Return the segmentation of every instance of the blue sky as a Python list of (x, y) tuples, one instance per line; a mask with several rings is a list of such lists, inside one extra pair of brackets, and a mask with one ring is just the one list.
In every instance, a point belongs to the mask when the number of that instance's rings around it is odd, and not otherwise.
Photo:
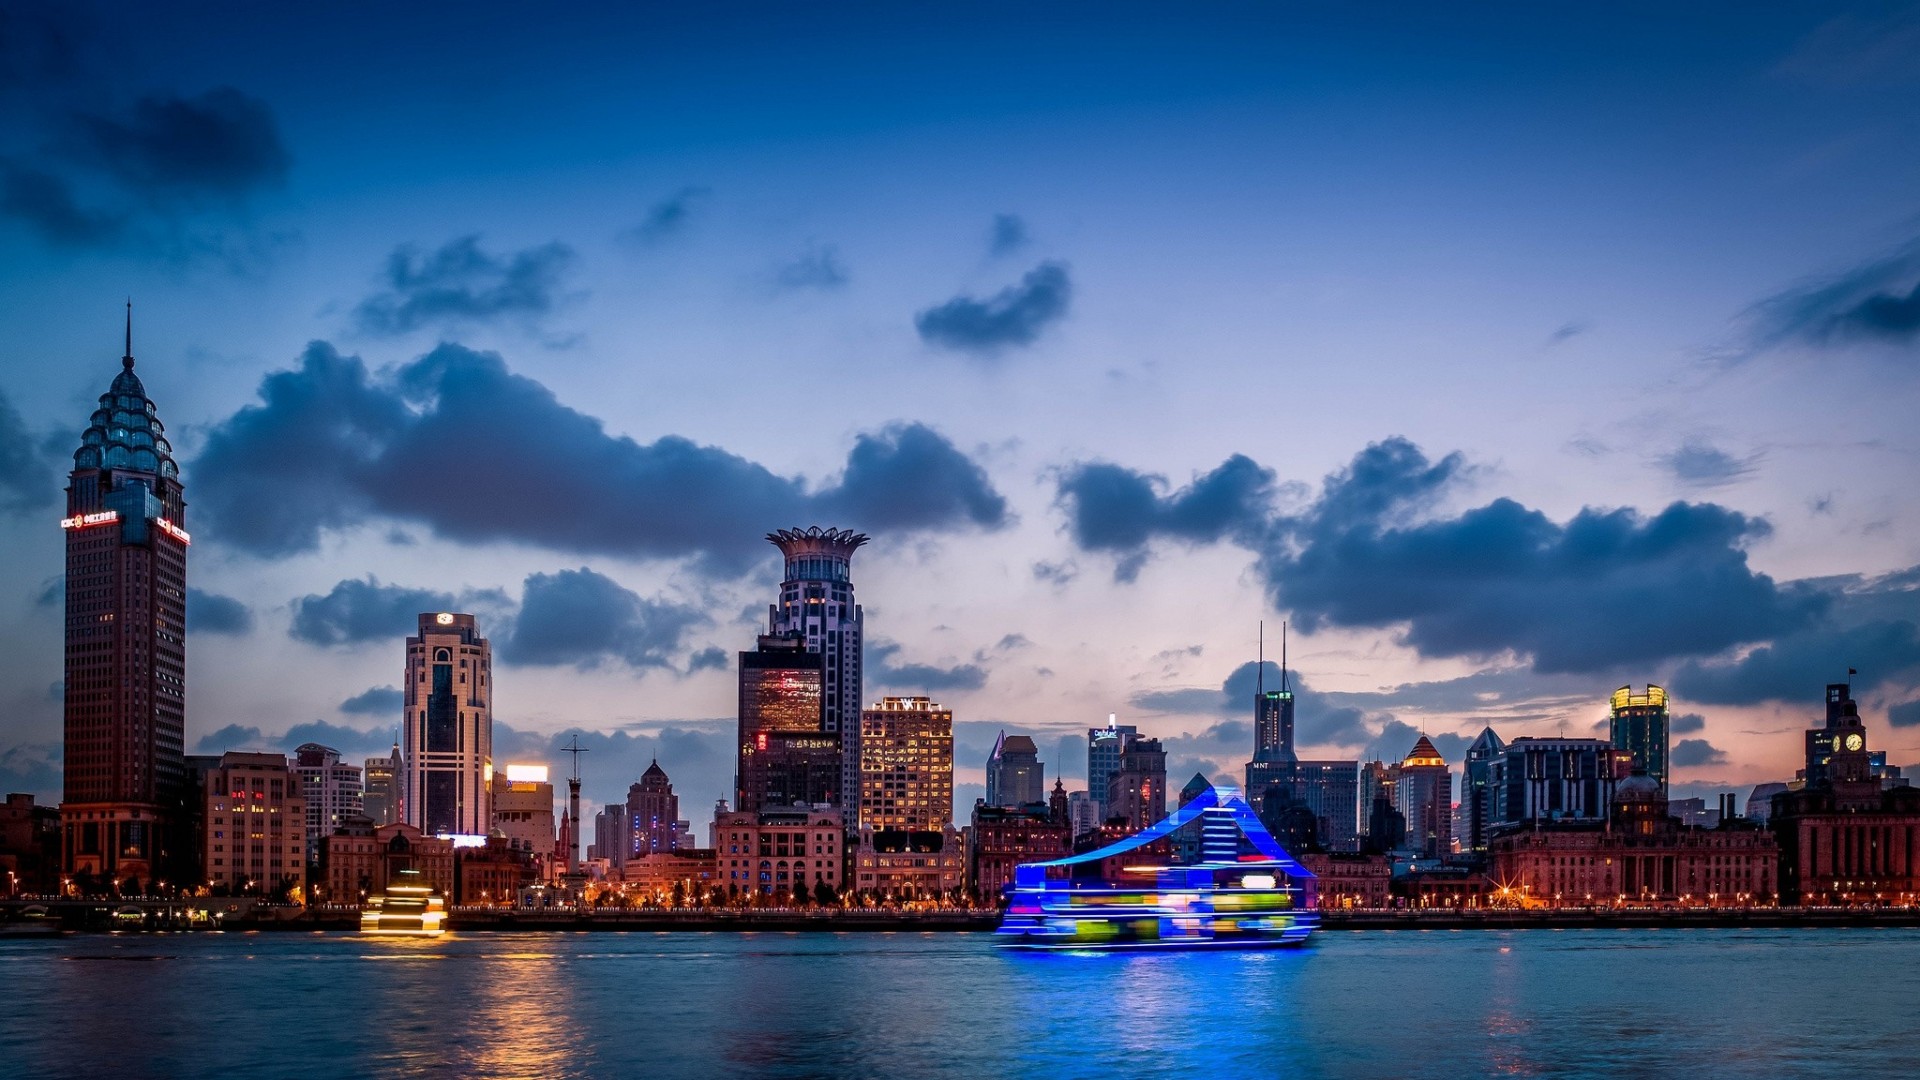
[(551, 759), (561, 732), (589, 733), (588, 797), (612, 797), (658, 752), (693, 816), (730, 783), (731, 653), (749, 644), (779, 569), (760, 533), (792, 524), (852, 525), (876, 537), (855, 562), (879, 692), (931, 692), (959, 715), (962, 803), (999, 728), (1035, 733), (1053, 770), (1062, 738), (1115, 714), (1169, 740), (1175, 770), (1236, 771), (1251, 741), (1244, 702), (1256, 622), (1293, 621), (1302, 736), (1317, 755), (1403, 754), (1423, 726), (1451, 757), (1486, 722), (1509, 736), (1590, 731), (1614, 686), (1664, 680), (1688, 721), (1687, 790), (1741, 789), (1788, 775), (1824, 683), (1857, 666), (1870, 728), (1898, 762), (1920, 761), (1920, 510), (1913, 497), (1920, 307), (1920, 18), (1912, 7), (1279, 10), (1106, 5), (921, 10), (740, 6), (727, 15), (627, 6), (540, 15), (491, 5), (331, 8), (324, 19), (253, 7), (8, 9), (0, 72), (0, 543), (0, 784), (56, 797), (59, 735), (58, 476), (119, 351), (119, 303), (133, 296), (140, 371), (182, 453), (194, 532), (189, 745), (214, 749), (321, 737), (358, 756), (385, 742), (410, 612), (455, 603), (478, 613), (497, 643), (503, 754)]

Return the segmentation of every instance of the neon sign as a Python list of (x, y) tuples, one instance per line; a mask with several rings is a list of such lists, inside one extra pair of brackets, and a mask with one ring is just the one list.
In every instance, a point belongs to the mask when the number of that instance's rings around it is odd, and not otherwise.
[(155, 523), (166, 533), (185, 545), (190, 545), (191, 541), (190, 534), (165, 518), (155, 518)]
[(67, 517), (61, 520), (60, 524), (63, 529), (76, 529), (90, 527), (118, 521), (120, 517), (119, 513), (114, 510), (101, 511)]

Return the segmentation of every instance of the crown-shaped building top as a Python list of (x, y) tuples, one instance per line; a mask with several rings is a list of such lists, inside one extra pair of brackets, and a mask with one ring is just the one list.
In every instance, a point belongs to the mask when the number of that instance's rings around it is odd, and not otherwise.
[(101, 395), (74, 458), (75, 469), (125, 469), (178, 479), (178, 470), (155, 407), (134, 370), (129, 306), (123, 367), (106, 394)]
[(786, 564), (786, 581), (807, 580), (849, 581), (851, 555), (856, 549), (868, 542), (869, 536), (848, 529), (814, 527), (777, 530), (765, 537), (782, 550)]
[(1409, 754), (1402, 763), (1403, 767), (1444, 767), (1447, 763), (1427, 736), (1422, 734)]

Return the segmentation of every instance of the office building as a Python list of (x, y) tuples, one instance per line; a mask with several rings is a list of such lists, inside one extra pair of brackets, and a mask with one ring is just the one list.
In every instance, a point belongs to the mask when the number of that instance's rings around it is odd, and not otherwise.
[(1446, 763), (1427, 736), (1422, 734), (1407, 757), (1395, 767), (1392, 778), (1393, 806), (1405, 819), (1404, 849), (1421, 858), (1442, 858), (1450, 854), (1452, 835), (1452, 775)]
[(208, 775), (203, 816), (205, 864), (202, 871), (208, 887), (236, 894), (255, 892), (274, 894), (301, 884), (305, 880), (308, 816), (300, 778), (281, 754), (236, 751), (224, 754)]
[(1483, 857), (1487, 850), (1487, 841), (1494, 823), (1495, 791), (1492, 785), (1492, 763), (1503, 756), (1506, 743), (1489, 727), (1485, 727), (1469, 746), (1464, 757), (1462, 790), (1460, 800), (1461, 821), (1456, 824), (1462, 853), (1477, 857)]
[(737, 813), (752, 813), (771, 807), (839, 805), (843, 771), (841, 734), (827, 729), (824, 711), (825, 654), (808, 649), (804, 638), (788, 635), (761, 635), (754, 651), (738, 654), (738, 752), (734, 806)]
[(626, 807), (624, 803), (612, 803), (603, 807), (594, 817), (594, 838), (589, 846), (588, 855), (589, 860), (604, 860), (615, 875), (625, 867), (626, 856), (631, 840), (626, 819)]
[(1100, 804), (1099, 817), (1103, 820), (1107, 815), (1106, 802), (1109, 782), (1113, 773), (1118, 767), (1123, 750), (1138, 734), (1137, 727), (1130, 725), (1116, 725), (1114, 716), (1110, 714), (1108, 725), (1104, 728), (1088, 729), (1088, 790), (1090, 797)]
[(363, 794), (360, 768), (342, 762), (338, 750), (315, 743), (306, 743), (295, 749), (294, 768), (306, 806), (307, 861), (318, 862), (320, 840), (343, 825), (349, 818), (363, 815)]
[(1102, 822), (1100, 801), (1093, 798), (1089, 792), (1082, 790), (1076, 790), (1069, 793), (1068, 816), (1072, 836), (1077, 836), (1098, 827)]
[(1107, 822), (1124, 821), (1127, 828), (1137, 832), (1167, 817), (1167, 795), (1166, 754), (1158, 739), (1136, 738), (1129, 741), (1121, 753), (1117, 766), (1109, 776), (1105, 808)]
[(681, 846), (681, 831), (683, 823), (678, 819), (678, 798), (667, 775), (654, 759), (639, 781), (630, 786), (626, 805), (629, 834), (627, 860), (652, 854), (670, 852)]
[(1610, 700), (1609, 730), (1611, 746), (1631, 754), (1632, 765), (1653, 777), (1663, 791), (1667, 789), (1669, 777), (1668, 749), (1670, 724), (1668, 694), (1661, 686), (1649, 684), (1645, 694), (1634, 694), (1630, 685), (1621, 687), (1612, 694)]
[(986, 800), (989, 806), (1014, 807), (1045, 802), (1044, 768), (1038, 757), (1037, 747), (1030, 737), (1023, 735), (1009, 736), (1002, 730), (986, 763)]
[(428, 835), (485, 835), (491, 825), (491, 649), (488, 640), (478, 635), (473, 615), (445, 612), (420, 614), (417, 633), (406, 640), (401, 800), (406, 821)]
[(965, 844), (967, 864), (966, 887), (977, 901), (999, 902), (1006, 886), (1012, 882), (1015, 867), (1022, 863), (1059, 858), (1071, 853), (1073, 840), (1068, 827), (1053, 820), (1050, 809), (1038, 803), (1016, 808), (994, 807), (980, 801), (975, 804)]
[(953, 824), (953, 713), (926, 697), (888, 697), (862, 712), (860, 723), (859, 828), (883, 831), (941, 831)]
[(1333, 761), (1305, 760), (1292, 763), (1293, 779), (1290, 788), (1294, 801), (1308, 809), (1314, 817), (1319, 845), (1330, 851), (1357, 851), (1362, 834), (1361, 765), (1356, 761)]
[(1782, 904), (1911, 904), (1920, 899), (1920, 788), (1886, 786), (1874, 772), (1869, 736), (1847, 683), (1827, 686), (1825, 724), (1806, 732), (1806, 784), (1773, 796), (1768, 824), (1780, 847), (1779, 890)]
[(398, 803), (399, 779), (401, 772), (401, 755), (397, 742), (387, 756), (366, 758), (364, 764), (364, 786), (361, 812), (376, 826), (396, 823), (402, 819)]
[(58, 807), (36, 805), (32, 794), (9, 793), (0, 809), (0, 896), (10, 898), (23, 894), (50, 894), (59, 891), (61, 837)]
[(788, 807), (722, 814), (715, 820), (717, 880), (731, 896), (758, 896), (772, 901), (789, 902), (800, 893), (814, 900), (837, 894), (841, 888), (845, 838), (843, 814), (836, 808)]
[(190, 536), (185, 530), (184, 492), (164, 427), (133, 368), (130, 310), (122, 369), (99, 400), (73, 459), (62, 526), (65, 535), (64, 798), (61, 807), (63, 863), (70, 872), (102, 880), (150, 879), (188, 869), (179, 853), (187, 848), (184, 780), (186, 567)]
[(534, 860), (537, 869), (545, 870), (555, 862), (557, 847), (557, 824), (555, 810), (555, 793), (548, 766), (540, 764), (509, 764), (494, 774), (491, 796), (493, 832), (507, 841), (509, 849), (524, 858)]
[(1610, 812), (1616, 785), (1630, 773), (1632, 754), (1602, 739), (1520, 737), (1507, 744), (1487, 765), (1490, 822), (1487, 833), (1553, 821), (1604, 821)]
[(770, 608), (769, 633), (801, 639), (806, 649), (821, 656), (821, 730), (840, 740), (842, 776), (831, 786), (835, 794), (847, 793), (850, 799), (859, 788), (859, 723), (862, 704), (863, 652), (862, 616), (850, 576), (850, 557), (869, 537), (849, 530), (813, 528), (782, 529), (766, 535), (782, 552), (785, 564), (779, 602)]

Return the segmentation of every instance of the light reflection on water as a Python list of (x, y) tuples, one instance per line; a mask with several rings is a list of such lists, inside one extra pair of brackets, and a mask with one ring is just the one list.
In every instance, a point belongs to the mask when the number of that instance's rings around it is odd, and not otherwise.
[(250, 1076), (889, 1076), (1034, 1077), (1475, 1076), (1911, 1074), (1912, 1003), (1920, 990), (1920, 930), (1809, 931), (1322, 933), (1306, 951), (1020, 955), (996, 950), (986, 935), (607, 934), (453, 935), (438, 939), (376, 939), (347, 934), (192, 934), (0, 940), (9, 1004), (0, 1011), (0, 1076)]

